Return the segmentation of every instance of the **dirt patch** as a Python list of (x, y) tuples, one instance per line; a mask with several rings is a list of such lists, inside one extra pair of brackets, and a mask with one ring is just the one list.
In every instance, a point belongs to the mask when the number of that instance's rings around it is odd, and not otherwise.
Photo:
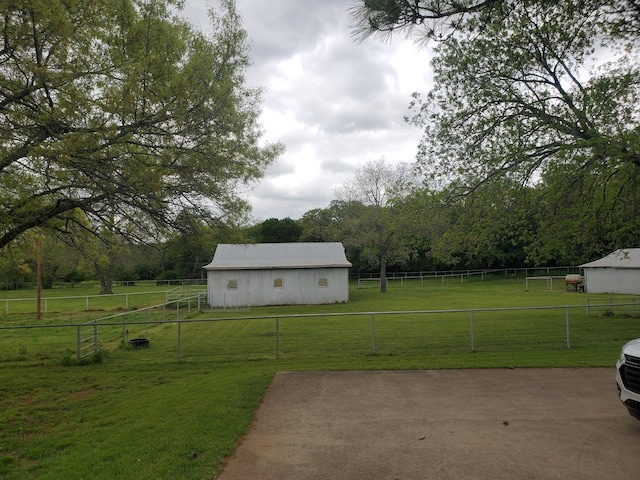
[(98, 389), (94, 387), (94, 388), (83, 389), (83, 390), (72, 392), (70, 395), (71, 398), (76, 399), (83, 399), (95, 396), (98, 392)]

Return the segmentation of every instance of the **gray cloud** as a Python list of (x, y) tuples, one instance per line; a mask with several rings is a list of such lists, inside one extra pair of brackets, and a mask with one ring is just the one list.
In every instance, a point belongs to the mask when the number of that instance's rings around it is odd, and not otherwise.
[[(384, 44), (372, 39), (362, 44), (353, 41), (347, 10), (354, 2), (342, 0), (280, 0), (273, 2), (250, 0), (235, 0), (251, 43), (251, 54), (254, 64), (247, 73), (248, 85), (264, 87), (263, 122), (266, 140), (283, 142), (288, 148), (278, 162), (267, 170), (263, 179), (247, 197), (253, 206), (256, 221), (271, 217), (300, 218), (307, 210), (326, 207), (333, 198), (333, 186), (348, 181), (354, 169), (383, 156), (390, 162), (413, 162), (421, 132), (404, 122), (403, 117), (408, 114), (410, 95), (414, 90), (427, 91), (430, 83), (428, 68), (429, 52), (419, 49), (400, 37)], [(184, 14), (202, 26), (203, 5), (200, 0), (186, 0)]]

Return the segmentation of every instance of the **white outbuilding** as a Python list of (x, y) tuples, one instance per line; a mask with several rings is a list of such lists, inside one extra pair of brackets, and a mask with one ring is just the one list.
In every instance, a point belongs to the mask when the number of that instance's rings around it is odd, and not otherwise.
[(212, 262), (204, 267), (207, 273), (208, 302), (213, 307), (225, 307), (273, 305), (346, 303), (349, 299), (349, 279), (348, 270), (352, 264), (347, 260), (342, 243), (301, 243), (228, 244), (221, 244), (217, 246)]
[(579, 266), (583, 271), (585, 290), (589, 293), (603, 293), (640, 295), (640, 248), (633, 248), (629, 249), (619, 249), (604, 257), (598, 260), (587, 263)]

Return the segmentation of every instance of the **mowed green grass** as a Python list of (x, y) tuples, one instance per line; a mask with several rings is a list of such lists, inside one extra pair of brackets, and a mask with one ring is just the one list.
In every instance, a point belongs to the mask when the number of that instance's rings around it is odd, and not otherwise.
[[(130, 335), (145, 335), (152, 339), (150, 348), (133, 350), (122, 346), (119, 325), (106, 332), (101, 363), (78, 366), (64, 360), (73, 357), (74, 328), (57, 336), (47, 329), (0, 330), (0, 349), (29, 340), (16, 355), (0, 355), (0, 478), (209, 479), (217, 475), (247, 429), (263, 394), (277, 370), (311, 370), (614, 366), (621, 344), (640, 335), (640, 321), (633, 306), (621, 308), (592, 307), (587, 317), (586, 308), (569, 309), (571, 348), (566, 348), (566, 308), (525, 311), (482, 311), (487, 308), (503, 308), (603, 304), (634, 300), (624, 296), (589, 296), (557, 290), (547, 292), (543, 281), (525, 291), (524, 280), (498, 278), (493, 280), (412, 282), (392, 283), (386, 296), (372, 288), (360, 289), (352, 285), (350, 303), (342, 305), (253, 308), (251, 312), (234, 314), (254, 316), (254, 320), (223, 320), (231, 312), (192, 313), (180, 329), (180, 363), (178, 359), (177, 324), (129, 325)], [(472, 316), (468, 311), (436, 314), (374, 314), (375, 338), (372, 338), (372, 315), (337, 315), (358, 312), (390, 312), (451, 309), (476, 309)], [(87, 313), (80, 309), (59, 312), (60, 320), (84, 319)], [(105, 315), (120, 311), (121, 304), (104, 305)], [(471, 350), (470, 322), (473, 321), (475, 350)], [(18, 324), (26, 324), (29, 312), (19, 314)], [(3, 323), (16, 325), (16, 318), (6, 314)], [(301, 317), (297, 314), (327, 314), (323, 317)], [(56, 323), (56, 317), (48, 317), (46, 322)], [(276, 359), (276, 340), (280, 349)]]

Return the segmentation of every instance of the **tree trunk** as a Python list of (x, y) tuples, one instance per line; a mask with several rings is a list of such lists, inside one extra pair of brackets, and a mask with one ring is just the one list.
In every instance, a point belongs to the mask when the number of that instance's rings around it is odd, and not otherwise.
[(113, 294), (112, 286), (113, 284), (113, 279), (115, 272), (115, 254), (108, 254), (108, 264), (105, 269), (101, 266), (99, 261), (94, 261), (94, 267), (100, 284), (101, 290), (101, 294), (105, 295), (109, 294)]
[(387, 287), (386, 266), (387, 263), (385, 255), (381, 257), (380, 268), (380, 293), (386, 293), (387, 291)]
[(100, 284), (101, 290), (100, 294), (106, 295), (107, 294), (113, 294), (112, 287), (113, 280), (108, 274), (104, 276), (101, 272), (98, 276)]

